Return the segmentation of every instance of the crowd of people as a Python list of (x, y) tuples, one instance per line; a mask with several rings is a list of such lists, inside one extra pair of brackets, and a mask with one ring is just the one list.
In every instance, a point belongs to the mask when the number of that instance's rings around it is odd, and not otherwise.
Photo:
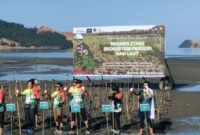
[[(68, 88), (64, 88), (63, 84), (60, 82), (55, 83), (55, 89), (53, 93), (51, 93), (47, 90), (41, 91), (40, 85), (37, 79), (30, 79), (27, 83), (27, 89), (23, 90), (16, 90), (16, 95), (17, 97), (21, 96), (25, 96), (24, 105), (24, 112), (26, 128), (22, 131), (30, 134), (34, 134), (34, 129), (38, 127), (38, 119), (39, 105), (41, 98), (41, 93), (44, 94), (45, 100), (53, 98), (53, 107), (52, 105), (54, 119), (56, 124), (55, 134), (59, 135), (63, 135), (63, 126), (64, 128), (62, 113), (63, 115), (63, 107), (65, 104), (66, 100), (68, 100), (71, 122), (69, 123), (70, 127), (68, 134), (75, 134), (76, 132), (77, 121), (76, 120), (77, 116), (76, 112), (73, 112), (72, 109), (73, 106), (79, 106), (80, 110), (79, 114), (80, 114), (81, 118), (85, 125), (86, 130), (85, 133), (87, 135), (91, 134), (91, 129), (89, 124), (89, 120), (87, 115), (87, 111), (86, 107), (85, 100), (89, 95), (86, 89), (83, 84), (82, 80), (78, 79), (73, 79), (73, 85)], [(143, 84), (143, 88), (139, 91), (131, 87), (130, 92), (133, 95), (138, 96), (138, 101), (140, 105), (139, 108), (140, 127), (138, 135), (142, 135), (144, 129), (145, 121), (146, 119), (149, 129), (150, 135), (153, 135), (153, 127), (152, 120), (155, 116), (154, 111), (153, 99), (154, 95), (153, 90), (149, 88), (149, 82), (145, 81)], [(120, 116), (121, 116), (123, 109), (123, 94), (118, 86), (112, 86), (112, 93), (107, 98), (111, 101), (111, 106), (113, 114), (113, 120), (114, 124), (111, 131), (115, 134), (120, 134), (121, 130)], [(4, 117), (6, 109), (5, 98), (6, 95), (1, 85), (0, 92), (0, 135), (3, 135), (4, 121)], [(142, 105), (147, 105), (149, 109), (143, 111)]]

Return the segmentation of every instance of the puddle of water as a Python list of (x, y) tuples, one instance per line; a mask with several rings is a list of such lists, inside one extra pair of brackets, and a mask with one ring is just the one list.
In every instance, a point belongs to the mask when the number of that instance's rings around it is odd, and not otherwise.
[(7, 52), (0, 51), (0, 57), (11, 58), (37, 58), (35, 57), (42, 58), (73, 58), (73, 52), (61, 51), (45, 51), (39, 50), (31, 51), (27, 50), (17, 51), (11, 50), (13, 51)]
[(194, 85), (188, 85), (184, 87), (182, 87), (177, 89), (178, 91), (187, 92), (200, 92), (200, 84), (196, 84)]
[(193, 130), (191, 131), (184, 131), (171, 133), (167, 133), (166, 135), (199, 135), (200, 134), (200, 130), (194, 130), (196, 131)]
[(165, 134), (168, 135), (200, 135), (200, 117), (188, 117), (186, 118), (173, 120), (181, 124), (183, 124), (189, 127), (191, 126), (191, 128), (187, 130), (185, 129), (181, 129), (180, 133), (179, 131), (170, 131), (167, 133)]
[(10, 72), (5, 73), (0, 76), (0, 80), (13, 80), (14, 78), (18, 80), (27, 80), (27, 78), (38, 78), (40, 80), (50, 80), (54, 79), (59, 80), (70, 80), (74, 77), (72, 77), (72, 73), (73, 67), (71, 66), (66, 66), (66, 67), (55, 65), (50, 65), (40, 64), (42, 65), (37, 65), (37, 74), (35, 74), (35, 66), (28, 66), (26, 70), (17, 72), (16, 73)]
[(187, 118), (178, 120), (175, 121), (178, 121), (184, 124), (192, 125), (196, 126), (200, 126), (200, 117), (191, 117)]

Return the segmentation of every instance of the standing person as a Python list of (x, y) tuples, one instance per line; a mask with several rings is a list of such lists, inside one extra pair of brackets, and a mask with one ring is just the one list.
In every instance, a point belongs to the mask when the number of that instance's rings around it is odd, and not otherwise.
[[(154, 95), (153, 91), (150, 87), (149, 89), (149, 82), (147, 81), (146, 80), (143, 84), (143, 89), (138, 92), (136, 92), (132, 87), (130, 90), (132, 93), (138, 96), (139, 96), (139, 103), (142, 104), (149, 104), (150, 108), (150, 110), (153, 109), (151, 105), (151, 102)], [(140, 123), (140, 127), (138, 135), (142, 135), (144, 127), (145, 118), (146, 116), (147, 122), (149, 127), (150, 135), (154, 135), (153, 130), (153, 126), (152, 122), (150, 118), (150, 111), (142, 112), (139, 106), (139, 111)]]
[[(70, 88), (68, 92), (69, 100), (69, 104), (70, 110), (71, 112), (71, 106), (75, 104), (80, 106), (80, 113), (85, 125), (86, 129), (86, 130), (85, 134), (88, 135), (90, 134), (89, 127), (88, 119), (86, 115), (85, 102), (84, 100), (85, 96), (88, 96), (88, 92), (86, 91), (84, 86), (82, 84), (82, 80), (76, 79), (74, 79), (73, 82), (73, 86), (71, 87)], [(74, 133), (75, 127), (76, 113), (72, 113), (71, 126), (71, 132), (70, 130), (69, 134), (74, 134), (75, 132)], [(78, 126), (77, 124), (76, 122), (76, 126)]]
[(35, 116), (35, 110), (37, 102), (36, 101), (35, 95), (33, 91), (34, 81), (34, 79), (30, 79), (28, 82), (28, 88), (21, 92), (18, 90), (16, 90), (16, 91), (17, 96), (25, 96), (24, 110), (25, 114), (25, 120), (27, 127), (28, 128), (24, 130), (25, 132), (29, 134), (33, 134), (34, 130)]
[(35, 123), (34, 121), (35, 125), (36, 129), (38, 126), (38, 118), (39, 108), (40, 96), (40, 92), (41, 88), (39, 83), (37, 79), (34, 79), (33, 93), (34, 93), (36, 100), (35, 115)]
[(112, 95), (107, 97), (109, 98), (108, 99), (112, 100), (112, 105), (111, 103), (114, 113), (114, 125), (113, 130), (110, 130), (116, 134), (120, 134), (120, 118), (122, 110), (122, 105), (123, 93), (120, 91), (118, 86), (114, 86), (113, 88), (112, 86)]
[(5, 106), (5, 94), (1, 85), (0, 90), (0, 135), (3, 135), (4, 122), (4, 118)]
[(62, 135), (63, 133), (63, 124), (62, 117), (63, 105), (66, 99), (65, 91), (63, 89), (63, 84), (59, 82), (55, 84), (55, 91), (50, 95), (49, 96), (47, 90), (45, 90), (45, 93), (48, 97), (53, 98), (54, 98), (53, 107), (53, 108), (54, 119), (56, 123), (56, 129), (55, 133), (59, 135)]

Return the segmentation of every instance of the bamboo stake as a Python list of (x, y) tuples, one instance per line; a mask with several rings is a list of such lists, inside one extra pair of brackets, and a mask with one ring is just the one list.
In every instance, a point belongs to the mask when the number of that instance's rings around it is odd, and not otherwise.
[(158, 91), (155, 91), (156, 101), (156, 108), (157, 112), (156, 110), (157, 114), (157, 122), (159, 122), (159, 115), (160, 111), (159, 106), (159, 99), (160, 101), (159, 96), (157, 92)]
[[(139, 95), (137, 98), (137, 107), (139, 110)], [(140, 90), (140, 85), (138, 81), (138, 93)]]
[[(20, 80), (20, 91), (22, 91), (23, 90), (22, 83)], [(20, 98), (20, 99), (22, 103), (22, 95)]]
[(126, 107), (127, 117), (128, 121), (130, 121), (129, 108), (129, 107), (128, 103), (129, 105), (128, 100), (128, 92), (126, 92)]
[[(52, 126), (52, 115), (51, 115), (53, 111), (52, 110), (52, 103), (50, 98), (49, 100), (49, 102), (50, 106), (49, 104), (50, 114), (50, 130)], [(51, 88), (51, 93), (53, 93), (54, 87), (54, 81), (52, 81)]]
[[(44, 109), (42, 109), (42, 135), (46, 134), (45, 133), (44, 124)], [(45, 91), (47, 87), (46, 86), (46, 80), (45, 83)], [(43, 96), (43, 100), (44, 102), (44, 98)]]
[[(10, 125), (11, 123), (10, 127), (11, 125), (10, 130), (10, 135), (13, 135), (13, 114), (12, 113), (14, 112), (10, 112)], [(10, 104), (12, 102), (11, 89), (11, 84), (9, 82), (9, 94), (10, 102), (9, 100)]]
[[(20, 109), (19, 111), (20, 107), (19, 103), (18, 99), (19, 100), (17, 96), (17, 114), (18, 118), (19, 130), (19, 134), (21, 135), (22, 134), (21, 129), (21, 122)], [(15, 81), (15, 92), (17, 89), (17, 81)]]
[[(132, 109), (134, 112), (135, 108), (134, 95), (132, 98), (133, 104), (132, 103), (133, 107), (132, 105), (133, 108)], [(132, 84), (133, 82), (132, 87), (134, 90), (134, 80), (132, 80)], [(129, 90), (129, 89), (128, 88), (128, 90)]]
[(97, 104), (96, 105), (97, 109), (96, 110), (98, 114), (98, 110), (100, 103), (100, 86), (99, 84), (97, 91), (98, 89), (98, 93)]

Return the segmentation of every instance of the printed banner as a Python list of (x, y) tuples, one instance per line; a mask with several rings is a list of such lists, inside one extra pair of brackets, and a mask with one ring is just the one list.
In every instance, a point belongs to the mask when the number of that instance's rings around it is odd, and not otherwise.
[(73, 32), (74, 36), (74, 75), (82, 75), (86, 76), (93, 75), (130, 75), (134, 77), (163, 77), (165, 69), (164, 60), (165, 27), (162, 25), (149, 25), (145, 26), (116, 26), (104, 27), (78, 28), (74, 28)]

